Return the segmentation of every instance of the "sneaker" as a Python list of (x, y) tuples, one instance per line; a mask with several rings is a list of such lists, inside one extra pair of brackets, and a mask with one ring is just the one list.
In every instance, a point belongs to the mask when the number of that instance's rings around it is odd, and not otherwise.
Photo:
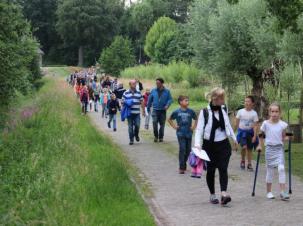
[(289, 194), (286, 192), (284, 191), (280, 193), (280, 196), (281, 200), (285, 200), (283, 201), (288, 200), (290, 199), (290, 198)]
[(196, 178), (197, 174), (195, 173), (191, 173), (191, 177)]
[(230, 202), (231, 202), (231, 197), (228, 195), (224, 196), (221, 196), (221, 205), (225, 205)]
[(157, 143), (158, 142), (158, 138), (154, 138), (154, 142)]
[(118, 130), (115, 128), (112, 130), (115, 132)]
[(183, 169), (179, 169), (179, 174), (185, 174), (185, 170)]
[(133, 145), (134, 143), (135, 142), (131, 141), (130, 140), (129, 145)]
[(245, 161), (241, 161), (240, 166), (241, 169), (244, 170), (245, 170)]
[(210, 196), (210, 203), (214, 204), (218, 204), (219, 202), (219, 201), (216, 196), (217, 195), (213, 194), (211, 195)]
[(138, 143), (140, 141), (140, 137), (138, 136), (135, 138)]
[(252, 164), (248, 164), (247, 166), (247, 170), (251, 172), (254, 170), (252, 166)]
[(109, 129), (110, 128), (111, 128), (110, 122), (107, 123)]
[(163, 139), (159, 139), (159, 142), (163, 142)]
[(268, 200), (269, 199), (275, 199), (275, 197), (272, 192), (268, 192), (266, 196)]

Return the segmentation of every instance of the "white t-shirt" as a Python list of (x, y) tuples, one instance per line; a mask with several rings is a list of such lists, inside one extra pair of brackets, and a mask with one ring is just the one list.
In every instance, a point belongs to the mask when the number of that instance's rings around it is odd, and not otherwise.
[(239, 123), (239, 128), (244, 130), (248, 130), (253, 128), (254, 123), (255, 123), (259, 121), (258, 116), (256, 111), (252, 110), (248, 111), (244, 108), (242, 109), (240, 109), (237, 113), (236, 118), (240, 120)]
[(267, 120), (263, 122), (261, 127), (260, 130), (265, 133), (265, 145), (275, 145), (282, 144), (283, 146), (283, 132), (288, 126), (289, 125), (285, 122), (281, 120), (278, 120), (280, 121), (276, 123), (272, 123), (268, 120)]

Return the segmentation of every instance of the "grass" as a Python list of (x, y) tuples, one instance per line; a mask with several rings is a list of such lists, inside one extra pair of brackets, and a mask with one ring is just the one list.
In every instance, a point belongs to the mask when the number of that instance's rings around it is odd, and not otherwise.
[[(17, 123), (7, 131), (1, 134), (0, 151), (0, 222), (4, 225), (133, 225), (154, 225), (154, 221), (147, 208), (129, 177), (130, 166), (117, 148), (109, 139), (102, 135), (92, 126), (87, 118), (80, 115), (79, 105), (70, 91), (65, 85), (62, 78), (44, 77), (45, 84), (35, 96), (27, 104), (22, 111), (21, 116), (16, 116)], [(52, 68), (52, 72), (62, 74), (69, 71), (66, 69), (60, 69)]]

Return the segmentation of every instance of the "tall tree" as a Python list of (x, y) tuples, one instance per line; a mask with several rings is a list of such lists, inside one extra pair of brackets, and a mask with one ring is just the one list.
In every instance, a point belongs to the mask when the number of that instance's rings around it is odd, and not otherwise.
[(101, 48), (108, 44), (112, 37), (118, 32), (120, 28), (118, 24), (119, 18), (122, 14), (123, 10), (123, 5), (121, 1), (117, 0), (88, 0), (84, 1), (80, 0), (65, 0), (60, 2), (57, 11), (58, 18), (57, 29), (59, 33), (65, 42), (78, 47), (78, 65), (83, 67), (84, 53), (84, 48), (87, 47), (89, 51), (92, 51), (96, 58), (96, 51), (100, 52)]

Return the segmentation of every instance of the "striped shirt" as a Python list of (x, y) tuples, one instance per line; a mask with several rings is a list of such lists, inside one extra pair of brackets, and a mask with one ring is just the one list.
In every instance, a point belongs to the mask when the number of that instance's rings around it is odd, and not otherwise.
[(142, 100), (143, 102), (143, 97), (140, 91), (135, 90), (135, 91), (132, 92), (129, 88), (129, 90), (125, 91), (122, 97), (122, 102), (127, 99), (132, 99), (133, 101), (133, 105), (131, 107), (131, 114), (140, 114), (140, 107)]

